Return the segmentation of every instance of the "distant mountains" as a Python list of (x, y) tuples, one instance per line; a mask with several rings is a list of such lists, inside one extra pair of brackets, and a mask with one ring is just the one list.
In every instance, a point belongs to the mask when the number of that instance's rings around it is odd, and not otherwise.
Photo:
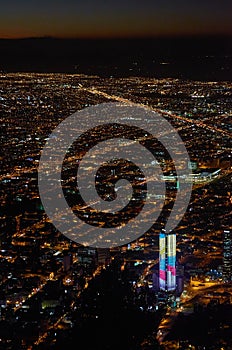
[(11, 39), (0, 39), (0, 70), (6, 72), (54, 72), (95, 74), (102, 76), (128, 76), (173, 77), (187, 79), (214, 80), (225, 80), (232, 81), (232, 37), (192, 37), (190, 38), (159, 38), (137, 39), (102, 39), (94, 40), (43, 38)]

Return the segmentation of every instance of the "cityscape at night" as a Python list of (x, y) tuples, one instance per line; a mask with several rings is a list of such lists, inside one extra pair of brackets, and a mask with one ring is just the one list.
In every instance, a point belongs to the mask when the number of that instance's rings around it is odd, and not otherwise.
[[(231, 222), (232, 192), (231, 180), (232, 168), (231, 140), (232, 136), (232, 29), (230, 15), (232, 9), (230, 1), (206, 1), (202, 4), (167, 1), (166, 7), (160, 2), (147, 1), (147, 5), (134, 1), (109, 1), (108, 6), (102, 1), (80, 3), (70, 0), (37, 4), (25, 0), (2, 5), (0, 32), (0, 264), (0, 350), (59, 350), (63, 349), (98, 350), (232, 350), (232, 226)], [(95, 191), (101, 201), (110, 206), (122, 194), (124, 206), (118, 210), (97, 210), (99, 203), (94, 201), (90, 206), (82, 196), (81, 168), (92, 174), (103, 153), (110, 158), (99, 167), (94, 178)], [(155, 162), (143, 156), (140, 164), (136, 164), (133, 157), (125, 159), (128, 140), (148, 150)], [(79, 234), (72, 239), (65, 212), (59, 211), (59, 202), (61, 195), (74, 215)], [(61, 164), (57, 164), (56, 156), (62, 147), (59, 143), (67, 135), (70, 143)], [(47, 210), (45, 198), (50, 199), (59, 185), (60, 189), (55, 202), (53, 217)], [(75, 128), (67, 130), (67, 120), (76, 113), (83, 119)], [(119, 238), (119, 228), (132, 227), (127, 236)], [(159, 139), (152, 133), (154, 127), (166, 129)], [(145, 110), (141, 119), (150, 129), (140, 128), (138, 113)], [(123, 185), (117, 186), (120, 180), (130, 183), (131, 197)], [(115, 105), (112, 115), (122, 112), (119, 120), (116, 114), (114, 123), (107, 115)], [(146, 171), (153, 171), (157, 165), (161, 171), (146, 179)], [(171, 231), (166, 228), (172, 214), (176, 224)], [(155, 193), (148, 192), (152, 182), (160, 184)], [(114, 147), (114, 158), (107, 140), (118, 140)], [(97, 238), (83, 243), (82, 237), (95, 237), (99, 232), (105, 232)], [(95, 126), (94, 121), (99, 113), (105, 122)], [(60, 166), (59, 183), (52, 177)], [(133, 115), (126, 114), (126, 105), (135, 110)], [(45, 148), (54, 154), (45, 160)], [(41, 181), (50, 177), (46, 189)], [(86, 175), (86, 189), (92, 188)], [(176, 165), (173, 154), (182, 161)], [(84, 133), (81, 125), (90, 125)], [(111, 228), (115, 235), (106, 235)], [(59, 128), (60, 124), (65, 129), (63, 134)], [(175, 130), (179, 138), (172, 138)], [(135, 220), (138, 215), (142, 224)], [(91, 153), (92, 161), (86, 156)], [(183, 149), (188, 153), (185, 159)]]

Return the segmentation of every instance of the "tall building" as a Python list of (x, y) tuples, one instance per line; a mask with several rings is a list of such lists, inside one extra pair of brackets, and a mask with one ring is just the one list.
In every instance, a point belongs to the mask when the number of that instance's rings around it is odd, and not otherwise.
[(225, 281), (232, 281), (232, 233), (230, 230), (226, 230), (224, 231), (223, 244), (223, 276)]
[(160, 289), (164, 291), (174, 291), (176, 288), (176, 234), (172, 233), (167, 234), (163, 232), (161, 232), (159, 238), (159, 281)]
[(66, 272), (68, 272), (70, 269), (72, 265), (72, 259), (73, 261), (72, 254), (68, 253), (70, 254), (65, 254), (63, 258), (63, 270)]
[(159, 283), (159, 271), (157, 270), (158, 271), (154, 271), (152, 275), (152, 280), (153, 286), (152, 284), (153, 291), (158, 292), (160, 288)]
[(183, 266), (179, 264), (177, 264), (176, 269), (176, 295), (179, 296), (181, 295), (184, 289), (184, 266)]
[(97, 260), (99, 265), (105, 265), (109, 264), (110, 260), (110, 249), (108, 248), (97, 248)]

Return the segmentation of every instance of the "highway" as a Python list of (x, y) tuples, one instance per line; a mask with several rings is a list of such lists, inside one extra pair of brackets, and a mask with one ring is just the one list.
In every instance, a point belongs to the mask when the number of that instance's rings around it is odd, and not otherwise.
[(183, 122), (191, 123), (191, 125), (195, 125), (199, 127), (204, 128), (213, 132), (217, 132), (221, 134), (230, 138), (232, 138), (232, 134), (224, 130), (193, 119), (184, 117), (182, 116), (178, 116), (170, 112), (155, 108), (155, 109), (143, 104), (135, 103), (129, 100), (115, 95), (111, 95), (93, 88), (84, 88), (80, 87), (81, 90), (86, 91), (90, 93), (105, 97), (106, 98), (110, 100), (114, 100), (122, 103), (126, 103), (131, 105), (145, 107), (143, 108), (149, 109), (162, 115), (165, 115), (170, 117), (176, 120), (185, 121)]

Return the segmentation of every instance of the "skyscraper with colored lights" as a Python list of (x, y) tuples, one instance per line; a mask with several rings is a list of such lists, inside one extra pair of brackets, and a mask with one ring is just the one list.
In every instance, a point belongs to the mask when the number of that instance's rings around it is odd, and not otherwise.
[(176, 288), (176, 235), (173, 233), (167, 234), (163, 232), (161, 232), (159, 238), (159, 279), (160, 289), (164, 291), (174, 291)]

